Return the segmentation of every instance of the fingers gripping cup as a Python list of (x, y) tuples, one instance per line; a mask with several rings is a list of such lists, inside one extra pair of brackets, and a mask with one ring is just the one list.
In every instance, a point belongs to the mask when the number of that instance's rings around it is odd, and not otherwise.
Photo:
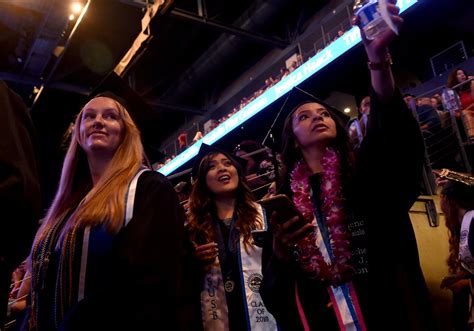
[(386, 22), (391, 19), (388, 17), (388, 13), (386, 7), (386, 1), (370, 0), (356, 0), (353, 7), (354, 15), (358, 16), (360, 21), (360, 25), (364, 32), (368, 40), (372, 40), (382, 33), (388, 29), (391, 22)]

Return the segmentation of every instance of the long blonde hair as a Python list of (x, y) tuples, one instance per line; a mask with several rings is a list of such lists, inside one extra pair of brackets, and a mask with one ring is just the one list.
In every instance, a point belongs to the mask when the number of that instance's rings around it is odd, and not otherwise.
[(123, 135), (122, 140), (106, 170), (96, 185), (92, 188), (92, 180), (85, 152), (80, 145), (80, 137), (79, 130), (82, 120), (83, 108), (76, 117), (72, 138), (64, 160), (59, 186), (52, 204), (47, 214), (39, 236), (36, 240), (41, 240), (42, 234), (46, 233), (53, 225), (62, 220), (74, 210), (66, 224), (61, 232), (61, 238), (74, 226), (80, 227), (102, 225), (111, 233), (117, 233), (123, 225), (125, 205), (124, 198), (130, 181), (142, 165), (144, 158), (144, 153), (139, 131), (125, 107), (112, 97), (103, 95), (97, 97), (106, 97), (114, 101), (116, 105), (123, 123)]

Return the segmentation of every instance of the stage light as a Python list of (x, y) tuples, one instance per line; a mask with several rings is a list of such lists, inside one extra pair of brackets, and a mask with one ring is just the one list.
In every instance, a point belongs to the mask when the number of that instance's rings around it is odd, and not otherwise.
[(78, 2), (73, 2), (71, 6), (72, 12), (77, 14), (81, 12), (82, 8), (82, 4)]
[(347, 107), (347, 108), (344, 109), (344, 113), (350, 113), (351, 109)]
[(72, 21), (76, 18), (75, 17), (74, 14), (70, 14), (69, 16), (69, 20)]

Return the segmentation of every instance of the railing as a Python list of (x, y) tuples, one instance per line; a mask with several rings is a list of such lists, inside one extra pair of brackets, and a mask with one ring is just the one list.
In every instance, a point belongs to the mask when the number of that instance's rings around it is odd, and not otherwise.
[(457, 64), (461, 63), (467, 60), (467, 53), (463, 42), (460, 41), (447, 48), (441, 52), (431, 57), (430, 61), (434, 77), (442, 73), (448, 70)]
[[(329, 11), (326, 17), (321, 20), (320, 29), (320, 33), (313, 33), (308, 37), (302, 40), (292, 47), (292, 51), (287, 52), (288, 57), (294, 53), (293, 49), (298, 50), (302, 61), (299, 65), (317, 54), (345, 33), (352, 28), (352, 1), (346, 1), (333, 10)], [(236, 103), (227, 110), (224, 115), (215, 118), (216, 124), (220, 124), (233, 114), (240, 110), (249, 102), (244, 99), (250, 100), (254, 99), (260, 91), (264, 92), (271, 86), (265, 85), (265, 80), (270, 77), (274, 78), (276, 82), (282, 80), (280, 69), (286, 67), (284, 61), (282, 61), (268, 69), (259, 77), (254, 78), (250, 84), (256, 88), (251, 94), (243, 95), (241, 101)], [(181, 134), (187, 135), (187, 142), (186, 147), (193, 144), (193, 139), (199, 130), (203, 135), (208, 133), (204, 128), (205, 122), (212, 121), (212, 117), (207, 117), (191, 124), (191, 126), (180, 133), (175, 134), (173, 140), (162, 148), (167, 155), (172, 159), (183, 151), (179, 149), (178, 138)], [(399, 4), (404, 10), (416, 2), (416, 0), (401, 0)], [(216, 113), (211, 116), (216, 117)]]
[[(204, 138), (199, 141), (209, 144), (213, 144), (238, 126), (242, 124), (256, 114), (278, 99), (293, 87), (297, 86), (356, 45), (360, 43), (361, 40), (358, 28), (353, 27), (335, 41), (327, 46), (324, 50), (306, 61), (298, 68), (273, 86), (269, 87), (261, 94), (252, 97), (256, 98), (247, 104), (234, 107), (217, 127), (206, 135), (203, 131)], [(174, 150), (174, 153), (168, 153), (176, 158), (166, 160), (170, 162), (160, 167), (159, 171), (166, 175), (170, 174), (197, 154), (200, 145), (193, 146), (185, 146), (185, 149), (181, 151)], [(415, 4), (418, 0), (398, 0), (397, 4), (400, 8), (400, 14)]]

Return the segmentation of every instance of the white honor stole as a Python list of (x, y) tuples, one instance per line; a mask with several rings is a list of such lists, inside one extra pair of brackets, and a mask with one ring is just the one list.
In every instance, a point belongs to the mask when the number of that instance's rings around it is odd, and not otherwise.
[[(278, 330), (277, 325), (274, 317), (269, 313), (265, 307), (259, 292), (260, 285), (263, 278), (262, 273), (262, 248), (252, 245), (248, 245), (248, 252), (245, 250), (242, 237), (240, 238), (238, 254), (239, 266), (242, 288), (233, 290), (241, 290), (247, 303), (245, 307), (247, 327), (248, 330)], [(215, 262), (207, 273), (204, 280), (204, 289), (201, 293), (201, 302), (203, 326), (205, 331), (218, 331), (229, 330), (228, 309), (225, 293), (225, 287), (218, 257)], [(259, 226), (259, 230), (266, 230), (267, 226), (266, 222), (265, 215), (260, 205), (256, 205), (259, 212), (258, 220)]]
[(474, 258), (470, 252), (468, 240), (469, 240), (469, 231), (471, 223), (474, 218), (474, 210), (466, 212), (463, 218), (461, 227), (459, 249), (459, 257), (461, 264), (466, 270), (472, 274), (474, 274)]

